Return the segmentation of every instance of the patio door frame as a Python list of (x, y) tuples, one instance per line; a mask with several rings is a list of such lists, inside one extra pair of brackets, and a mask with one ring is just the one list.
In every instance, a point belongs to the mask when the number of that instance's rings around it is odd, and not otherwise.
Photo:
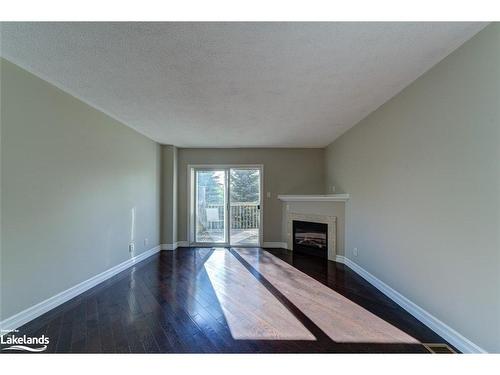
[[(187, 206), (188, 210), (187, 221), (187, 236), (190, 247), (230, 247), (231, 222), (230, 211), (230, 206), (231, 202), (230, 195), (230, 169), (259, 169), (260, 173), (259, 212), (259, 229), (258, 244), (254, 245), (237, 245), (237, 247), (261, 247), (263, 244), (263, 212), (264, 172), (264, 166), (261, 164), (188, 164), (187, 169), (187, 181), (188, 199)], [(213, 170), (224, 170), (226, 177), (225, 179), (226, 189), (225, 193), (227, 197), (226, 202), (225, 213), (227, 216), (227, 224), (225, 230), (225, 234), (227, 241), (223, 243), (196, 242), (196, 224), (196, 196), (196, 170), (208, 171)]]

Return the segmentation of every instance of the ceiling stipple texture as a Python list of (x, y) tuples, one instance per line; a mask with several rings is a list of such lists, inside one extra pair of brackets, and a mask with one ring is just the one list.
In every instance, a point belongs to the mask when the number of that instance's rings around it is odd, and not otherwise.
[(483, 23), (2, 23), (2, 56), (128, 125), (158, 142), (187, 147), (321, 147), (326, 145), (392, 97), (484, 27)]

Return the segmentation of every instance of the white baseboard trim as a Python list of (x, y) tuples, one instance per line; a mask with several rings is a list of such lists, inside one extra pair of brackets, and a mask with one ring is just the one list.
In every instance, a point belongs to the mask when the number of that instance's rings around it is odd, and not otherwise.
[(70, 288), (47, 299), (16, 314), (0, 322), (0, 329), (2, 334), (20, 327), (54, 308), (112, 277), (124, 270), (160, 251), (160, 246), (155, 247), (125, 261)]
[(161, 244), (161, 250), (174, 250), (178, 248), (179, 247), (187, 247), (189, 246), (189, 242), (187, 241), (178, 241), (172, 244)]
[(487, 351), (477, 345), (413, 302), (382, 281), (348, 258), (337, 255), (335, 260), (346, 265), (359, 275), (417, 319), (457, 348), (463, 353), (487, 353)]
[(263, 242), (262, 248), (280, 248), (287, 249), (287, 243), (285, 242)]

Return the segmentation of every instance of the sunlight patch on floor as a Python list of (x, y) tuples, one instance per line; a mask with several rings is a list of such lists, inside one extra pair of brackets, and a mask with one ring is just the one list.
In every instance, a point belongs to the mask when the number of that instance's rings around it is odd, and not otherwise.
[(334, 341), (340, 343), (395, 343), (418, 344), (419, 341), (323, 284), (293, 267), (287, 263), (267, 252), (241, 248), (236, 250), (239, 255), (262, 275), (277, 289)]
[(252, 275), (234, 256), (224, 249), (214, 251), (204, 265), (206, 271), (208, 275), (234, 339), (249, 340), (315, 340), (314, 336)]

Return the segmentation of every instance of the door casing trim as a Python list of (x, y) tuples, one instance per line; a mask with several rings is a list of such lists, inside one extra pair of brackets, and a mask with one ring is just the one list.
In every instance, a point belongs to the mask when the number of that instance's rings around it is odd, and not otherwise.
[[(238, 245), (238, 247), (261, 247), (264, 242), (263, 238), (264, 228), (264, 164), (187, 164), (187, 211), (187, 241), (191, 247), (226, 247), (230, 246), (230, 243), (198, 243), (194, 241), (194, 227), (191, 229), (191, 224), (194, 220), (194, 187), (192, 183), (193, 179), (193, 174), (195, 169), (204, 169), (211, 170), (224, 169), (228, 170), (232, 168), (237, 168), (260, 169), (260, 215), (259, 238), (259, 243), (254, 246), (242, 246)], [(230, 194), (229, 187), (228, 188), (228, 194)]]

